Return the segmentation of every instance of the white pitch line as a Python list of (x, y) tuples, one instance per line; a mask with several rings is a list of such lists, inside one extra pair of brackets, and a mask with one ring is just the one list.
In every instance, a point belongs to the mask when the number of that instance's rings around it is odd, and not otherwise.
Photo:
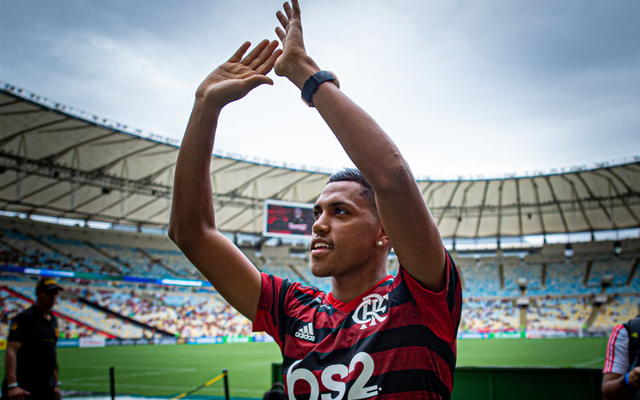
[(574, 367), (585, 367), (594, 364), (604, 361), (604, 357), (599, 357), (592, 360), (581, 363), (574, 365)]
[[(132, 384), (124, 383), (118, 383), (116, 387), (120, 388), (143, 389), (150, 389), (173, 390), (177, 392), (186, 390), (184, 386), (179, 387), (173, 386), (151, 385)], [(259, 390), (254, 389), (236, 388), (230, 388), (230, 393), (247, 393), (264, 394), (264, 392)], [(223, 388), (204, 388), (199, 392), (218, 393), (223, 392)], [(84, 382), (76, 383), (75, 382), (74, 386), (84, 386), (93, 387), (100, 385), (96, 383)]]
[[(176, 369), (169, 371), (155, 371), (143, 373), (127, 374), (119, 374), (115, 377), (119, 379), (124, 378), (128, 378), (146, 376), (166, 375), (178, 373), (194, 372), (198, 370), (194, 368), (185, 368), (183, 369)], [(105, 375), (95, 377), (87, 378), (85, 377), (81, 378), (77, 378), (65, 379), (65, 382), (74, 382), (92, 380), (101, 380), (108, 381), (109, 377)]]
[[(176, 370), (184, 370), (184, 368), (150, 366), (146, 367), (138, 366), (115, 366), (116, 370), (125, 369), (131, 369), (138, 370), (142, 369), (155, 370), (169, 370), (167, 371)], [(88, 365), (80, 365), (77, 364), (73, 365), (65, 366), (64, 369), (72, 369), (70, 368), (79, 369), (107, 369), (109, 368), (104, 366)]]

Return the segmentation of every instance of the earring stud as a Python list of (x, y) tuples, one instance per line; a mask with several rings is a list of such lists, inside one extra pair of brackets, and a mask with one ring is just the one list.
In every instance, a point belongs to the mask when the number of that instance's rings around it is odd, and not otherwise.
[(382, 246), (383, 244), (383, 242), (382, 241), (378, 241), (378, 246)]

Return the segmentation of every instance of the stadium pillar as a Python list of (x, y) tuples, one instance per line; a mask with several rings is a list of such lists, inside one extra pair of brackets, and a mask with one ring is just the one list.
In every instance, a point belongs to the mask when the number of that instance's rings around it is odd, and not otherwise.
[(520, 307), (520, 332), (526, 332), (527, 326), (527, 307)]

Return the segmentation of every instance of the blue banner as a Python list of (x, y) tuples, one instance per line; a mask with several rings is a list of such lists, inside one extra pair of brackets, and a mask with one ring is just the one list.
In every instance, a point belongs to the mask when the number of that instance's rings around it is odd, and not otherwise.
[(57, 347), (62, 348), (68, 348), (79, 347), (79, 339), (59, 339), (57, 342)]

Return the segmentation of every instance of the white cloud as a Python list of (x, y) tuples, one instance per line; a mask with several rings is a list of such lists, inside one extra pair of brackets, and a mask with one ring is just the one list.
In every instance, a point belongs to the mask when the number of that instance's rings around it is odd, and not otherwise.
[[(583, 2), (564, 4), (548, 1), (532, 4), (505, 2), (429, 2), (330, 1), (302, 3), (307, 48), (322, 67), (338, 73), (345, 93), (369, 112), (394, 139), (418, 175), (447, 176), (522, 171), (586, 163), (637, 154), (640, 144), (637, 132), (640, 121), (640, 45), (630, 40), (637, 31), (638, 8), (628, 1), (615, 10)], [(11, 12), (19, 12), (21, 3), (12, 3), (2, 17), (2, 79), (87, 111), (166, 136), (181, 138), (198, 83), (216, 66), (230, 56), (242, 41), (274, 38), (275, 12), (282, 2), (166, 2), (144, 3), (88, 2), (52, 4), (31, 0), (30, 24), (20, 24)], [(223, 110), (216, 142), (217, 148), (270, 159), (337, 169), (350, 163), (318, 114), (302, 105), (297, 89), (285, 80), (274, 76), (274, 87), (262, 87)]]

